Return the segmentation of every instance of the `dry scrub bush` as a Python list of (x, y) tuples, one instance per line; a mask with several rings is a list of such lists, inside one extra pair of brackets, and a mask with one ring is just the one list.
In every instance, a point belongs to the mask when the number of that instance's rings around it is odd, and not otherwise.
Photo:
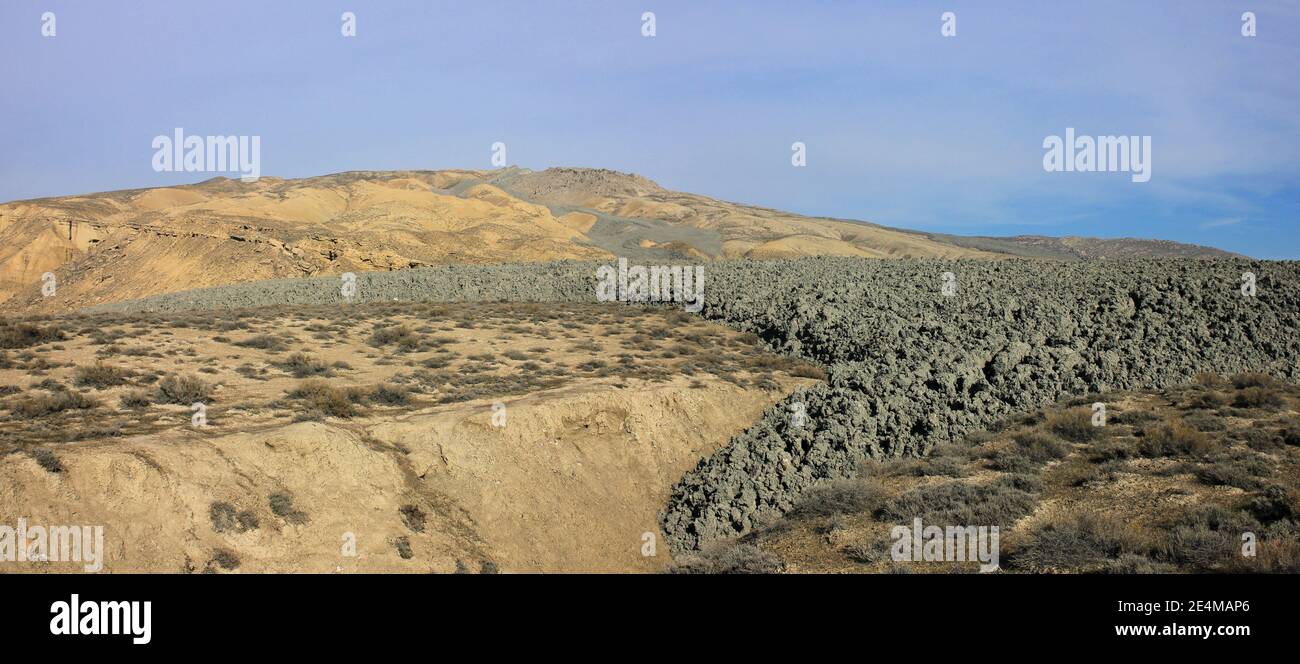
[(789, 515), (794, 518), (811, 518), (850, 514), (870, 513), (879, 507), (883, 498), (881, 489), (874, 481), (866, 479), (844, 479), (830, 482), (816, 487), (804, 493)]
[(1079, 408), (1051, 414), (1047, 419), (1045, 424), (1046, 428), (1067, 441), (1079, 443), (1091, 441), (1105, 434), (1105, 427), (1093, 426), (1091, 410), (1084, 408)]
[(1035, 527), (1021, 544), (1007, 553), (1005, 563), (1006, 569), (1024, 571), (1069, 571), (1093, 569), (1108, 560), (1116, 560), (1126, 553), (1146, 557), (1154, 547), (1148, 535), (1124, 520), (1106, 515), (1086, 512), (1069, 514)]
[(0, 326), (0, 348), (7, 349), (25, 348), (50, 342), (63, 340), (67, 337), (58, 327), (42, 327), (26, 323), (10, 323)]
[(65, 411), (93, 409), (99, 405), (98, 401), (80, 394), (64, 390), (58, 390), (48, 394), (31, 396), (19, 400), (12, 408), (13, 415), (23, 418), (38, 418)]
[(1266, 374), (1257, 372), (1238, 373), (1230, 378), (1234, 388), (1241, 389), (1252, 387), (1273, 387), (1276, 383), (1275, 379)]
[(1285, 405), (1286, 401), (1283, 395), (1279, 390), (1269, 387), (1248, 387), (1238, 391), (1233, 400), (1233, 405), (1242, 408), (1259, 408), (1273, 410), (1278, 409)]
[(995, 482), (987, 484), (977, 484), (962, 482), (948, 482), (918, 487), (886, 502), (877, 515), (878, 519), (903, 524), (910, 523), (918, 517), (931, 524), (944, 526), (995, 525), (1006, 527), (1033, 510), (1038, 501), (1031, 493), (1009, 482)]
[(289, 373), (296, 378), (307, 378), (313, 376), (327, 376), (333, 373), (330, 366), (300, 351), (292, 354), (282, 362), (275, 363), (276, 367)]
[(87, 367), (77, 367), (74, 372), (73, 382), (78, 386), (100, 389), (122, 385), (127, 382), (132, 372), (122, 368), (101, 363)]
[(365, 393), (355, 388), (336, 388), (319, 379), (311, 379), (301, 383), (288, 393), (289, 398), (306, 402), (309, 414), (345, 418), (353, 417), (358, 414), (357, 403), (365, 399)]
[(158, 403), (183, 405), (188, 406), (194, 403), (208, 400), (211, 392), (211, 385), (196, 377), (176, 374), (170, 374), (159, 381), (157, 388), (157, 395)]
[(1141, 455), (1149, 458), (1166, 457), (1179, 457), (1204, 458), (1209, 456), (1219, 448), (1218, 444), (1205, 434), (1186, 424), (1180, 419), (1170, 419), (1160, 424), (1146, 427), (1137, 448)]
[(682, 574), (772, 574), (781, 572), (785, 566), (784, 562), (776, 555), (750, 544), (736, 544), (717, 548), (707, 553), (691, 554), (679, 557), (668, 569), (669, 573)]

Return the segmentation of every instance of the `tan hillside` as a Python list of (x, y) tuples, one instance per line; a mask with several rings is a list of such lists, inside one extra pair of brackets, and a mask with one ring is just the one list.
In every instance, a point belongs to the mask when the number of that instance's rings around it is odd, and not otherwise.
[[(814, 219), (666, 191), (644, 178), (596, 170), (554, 169), (538, 173), (508, 168), (500, 171), (358, 172), (293, 180), (265, 177), (254, 183), (218, 178), (193, 185), (13, 202), (0, 206), (0, 301), (7, 310), (59, 310), (192, 288), (276, 278), (404, 268), (443, 263), (476, 263), (608, 258), (615, 256), (709, 259), (724, 256), (782, 257), (821, 254), (872, 256), (986, 255), (899, 232), (865, 225)], [(56, 295), (41, 297), (42, 274), (55, 273)]]
[[(820, 255), (890, 258), (948, 257), (993, 258), (1012, 256), (1077, 259), (1106, 253), (1086, 239), (1072, 238), (1068, 244), (946, 236), (893, 229), (866, 223), (804, 216), (668, 190), (643, 177), (606, 170), (558, 168), (537, 172), (512, 167), (498, 170), (354, 172), (292, 180), (265, 176), (252, 184), (220, 177), (193, 185), (19, 201), (0, 205), (0, 311), (57, 311), (187, 289), (277, 278), (399, 269), (435, 264), (540, 261), (561, 259), (708, 260), (719, 258), (785, 258)], [(1201, 247), (1129, 243), (1123, 255), (1150, 253), (1196, 255)], [(42, 275), (52, 272), (57, 287), (51, 297), (42, 297)]]
[[(606, 252), (590, 245), (580, 232), (556, 219), (545, 207), (517, 199), (481, 181), (487, 174), (470, 172), (396, 173), (357, 173), (301, 180), (263, 178), (254, 184), (220, 179), (183, 187), (127, 191), (13, 203), (0, 206), (0, 298), (14, 299), (17, 306), (67, 307), (132, 298), (175, 290), (272, 278), (402, 268), (439, 263), (589, 259), (609, 256)], [(57, 296), (40, 302), (41, 275), (48, 270), (57, 274)], [(467, 179), (480, 183), (455, 195), (443, 191)]]

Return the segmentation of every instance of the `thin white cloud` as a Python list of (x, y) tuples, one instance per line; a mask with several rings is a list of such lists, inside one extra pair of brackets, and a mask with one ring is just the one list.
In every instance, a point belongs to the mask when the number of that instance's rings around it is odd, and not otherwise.
[(1243, 219), (1234, 216), (1233, 218), (1222, 218), (1202, 223), (1200, 226), (1201, 229), (1208, 229), (1239, 224)]

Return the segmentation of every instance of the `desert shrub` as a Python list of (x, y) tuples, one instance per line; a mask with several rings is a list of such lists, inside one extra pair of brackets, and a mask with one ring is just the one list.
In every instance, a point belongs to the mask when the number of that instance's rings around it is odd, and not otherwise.
[(1219, 447), (1207, 435), (1186, 424), (1180, 419), (1171, 419), (1162, 423), (1144, 428), (1137, 449), (1142, 456), (1150, 458), (1182, 456), (1204, 458), (1213, 453)]
[(309, 520), (308, 515), (294, 506), (291, 494), (284, 492), (278, 492), (269, 496), (269, 503), (272, 513), (280, 517), (290, 524), (304, 524)]
[(793, 376), (821, 380), (826, 380), (828, 375), (825, 369), (819, 366), (809, 363), (801, 362), (799, 363), (794, 363), (789, 369), (788, 373)]
[(1091, 444), (1086, 451), (1086, 458), (1093, 463), (1102, 463), (1125, 460), (1133, 457), (1137, 454), (1131, 445), (1120, 442), (1105, 442)]
[(59, 328), (51, 326), (43, 327), (27, 323), (11, 323), (0, 326), (0, 348), (7, 349), (18, 349), (63, 340), (67, 337)]
[(1120, 519), (1090, 512), (1068, 514), (1055, 520), (1036, 526), (1022, 543), (1005, 556), (1005, 567), (1010, 570), (1037, 571), (1092, 571), (1102, 566), (1108, 561), (1118, 560), (1124, 553), (1144, 556), (1152, 550), (1152, 544), (1145, 536)]
[(1293, 420), (1285, 422), (1279, 434), (1283, 443), (1289, 446), (1300, 446), (1300, 424)]
[(497, 564), (491, 561), (482, 561), (480, 564), (479, 574), (499, 574), (499, 568)]
[(1091, 441), (1105, 433), (1104, 427), (1093, 426), (1091, 410), (1084, 408), (1076, 408), (1048, 415), (1045, 425), (1048, 430), (1067, 441), (1079, 443)]
[(911, 457), (899, 457), (883, 461), (876, 472), (880, 475), (889, 477), (910, 476), (926, 476), (925, 467), (929, 465), (930, 459)]
[(260, 349), (275, 352), (286, 350), (288, 346), (283, 338), (267, 334), (260, 334), (249, 338), (234, 342), (235, 346)]
[(1262, 523), (1267, 523), (1300, 516), (1300, 497), (1281, 486), (1275, 485), (1270, 485), (1265, 487), (1250, 498), (1246, 506), (1246, 510)]
[(291, 374), (296, 378), (305, 378), (313, 376), (327, 376), (332, 374), (331, 368), (323, 362), (301, 352), (297, 352), (288, 356), (284, 361), (275, 363), (276, 367)]
[(1108, 424), (1117, 424), (1135, 426), (1140, 426), (1160, 419), (1158, 415), (1148, 410), (1129, 410), (1111, 414), (1108, 417)]
[(1183, 417), (1183, 421), (1187, 424), (1202, 432), (1214, 432), (1226, 430), (1227, 426), (1223, 418), (1206, 412), (1194, 412)]
[(1042, 492), (1044, 485), (1043, 481), (1036, 475), (1028, 474), (1008, 474), (997, 478), (990, 482), (990, 486), (1003, 487), (1027, 493), (1038, 493)]
[(214, 531), (221, 533), (233, 531), (236, 527), (236, 515), (237, 511), (233, 504), (222, 501), (210, 503), (209, 512), (209, 517)]
[(1225, 561), (1223, 571), (1233, 573), (1252, 573), (1295, 574), (1300, 573), (1300, 532), (1292, 532), (1280, 537), (1275, 536), (1259, 540), (1257, 554), (1253, 557), (1235, 556)]
[(1202, 483), (1213, 486), (1230, 486), (1247, 490), (1251, 490), (1261, 487), (1261, 482), (1244, 467), (1228, 462), (1217, 462), (1212, 464), (1197, 467), (1195, 474)]
[(402, 506), (399, 510), (399, 514), (403, 522), (408, 528), (417, 533), (424, 532), (426, 520), (426, 514), (417, 506), (412, 504), (408, 504)]
[(917, 517), (936, 525), (992, 525), (1007, 526), (1033, 510), (1037, 500), (1031, 493), (1004, 483), (974, 484), (956, 481), (918, 487), (886, 502), (877, 514), (878, 519), (910, 524)]
[(126, 383), (131, 374), (128, 370), (118, 367), (97, 362), (94, 366), (82, 367), (77, 367), (74, 372), (73, 382), (78, 386), (100, 389), (121, 385)]
[(68, 390), (68, 387), (53, 378), (46, 378), (34, 384), (33, 387), (49, 391), (50, 392), (63, 392)]
[(158, 403), (167, 404), (175, 404), (188, 406), (196, 402), (208, 401), (211, 391), (211, 385), (196, 377), (187, 375), (169, 374), (159, 381), (157, 388), (157, 395)]
[(427, 358), (420, 362), (421, 366), (433, 369), (440, 369), (445, 368), (450, 365), (452, 358), (450, 357), (438, 355), (433, 357)]
[(1115, 559), (1107, 560), (1099, 571), (1106, 574), (1154, 574), (1174, 572), (1178, 569), (1169, 564), (1137, 554), (1125, 553)]
[(411, 399), (409, 390), (401, 386), (389, 384), (379, 384), (372, 388), (367, 397), (371, 403), (386, 405), (404, 405), (410, 403)]
[(119, 403), (122, 408), (133, 409), (141, 409), (149, 407), (153, 402), (151, 393), (144, 390), (134, 390), (125, 394), (120, 398)]
[(1221, 387), (1225, 384), (1225, 380), (1216, 373), (1208, 372), (1199, 372), (1193, 378), (1195, 383), (1201, 386), (1209, 388)]
[(42, 447), (31, 449), (30, 455), (43, 468), (49, 472), (57, 474), (64, 472), (64, 467), (55, 453), (48, 448)]
[(1182, 404), (1184, 408), (1189, 409), (1212, 410), (1220, 408), (1228, 403), (1227, 397), (1220, 393), (1215, 391), (1204, 391), (1193, 396)]
[(967, 440), (963, 442), (947, 441), (936, 444), (931, 450), (929, 456), (932, 458), (948, 458), (959, 461), (969, 461), (973, 452), (970, 440), (971, 437), (967, 437)]
[(1230, 562), (1239, 555), (1242, 532), (1258, 532), (1261, 524), (1245, 512), (1226, 509), (1217, 505), (1202, 505), (1191, 508), (1173, 522), (1168, 531), (1161, 554), (1164, 559), (1197, 571), (1209, 571)]
[(226, 549), (217, 549), (214, 554), (211, 562), (221, 568), (227, 570), (232, 570), (238, 568), (241, 562), (236, 553)]
[(920, 477), (931, 476), (941, 476), (957, 478), (967, 476), (967, 471), (961, 462), (955, 458), (942, 456), (912, 460), (897, 465), (896, 474), (908, 474)]
[(994, 470), (1013, 473), (1031, 473), (1037, 466), (1052, 460), (1064, 458), (1069, 452), (1069, 447), (1048, 433), (1037, 429), (1016, 433), (1010, 445), (987, 452), (988, 467)]
[(668, 569), (669, 573), (682, 574), (772, 574), (781, 572), (785, 566), (783, 561), (776, 555), (750, 544), (732, 544), (713, 548), (706, 553), (690, 554), (678, 557)]
[(12, 406), (12, 414), (22, 418), (36, 418), (71, 410), (86, 410), (98, 407), (99, 401), (81, 394), (65, 390), (59, 390), (42, 395), (29, 396), (20, 400)]
[(408, 536), (403, 535), (398, 537), (394, 540), (394, 546), (402, 559), (411, 559), (413, 556), (413, 550)]
[(1039, 466), (1022, 454), (1016, 446), (1009, 446), (992, 451), (988, 457), (986, 466), (993, 470), (1008, 473), (1027, 473), (1034, 472)]
[(1056, 481), (1068, 486), (1075, 487), (1083, 486), (1089, 483), (1108, 478), (1109, 474), (1101, 469), (1106, 466), (1089, 465), (1073, 463), (1060, 466), (1055, 469), (1054, 477)]
[(395, 344), (404, 350), (413, 350), (421, 347), (421, 336), (404, 325), (391, 325), (374, 329), (369, 340), (370, 345), (377, 347), (382, 347)]
[(248, 509), (240, 512), (236, 515), (236, 522), (241, 532), (258, 529), (260, 526), (260, 520), (256, 514)]
[(879, 542), (867, 541), (850, 544), (842, 550), (843, 555), (851, 561), (863, 564), (873, 564), (890, 559), (888, 548)]
[(1263, 452), (1275, 451), (1285, 446), (1283, 431), (1274, 431), (1258, 426), (1241, 430), (1235, 433), (1252, 449)]
[(805, 491), (789, 514), (796, 518), (810, 518), (870, 512), (878, 508), (882, 498), (880, 487), (873, 481), (866, 479), (845, 479), (830, 482)]
[(1013, 439), (1016, 448), (1027, 458), (1036, 463), (1043, 463), (1065, 457), (1069, 451), (1068, 447), (1054, 437), (1041, 431), (1033, 430), (1016, 434)]
[(344, 418), (352, 417), (358, 414), (356, 403), (366, 397), (358, 390), (334, 388), (324, 381), (319, 379), (311, 379), (301, 383), (287, 394), (290, 398), (306, 402), (309, 411), (323, 415)]
[(1270, 387), (1275, 385), (1275, 380), (1267, 374), (1256, 372), (1239, 373), (1231, 377), (1231, 382), (1235, 388), (1239, 389), (1257, 387)]
[(717, 573), (726, 574), (772, 574), (780, 572), (784, 567), (783, 561), (775, 554), (747, 544), (739, 544), (725, 550), (717, 559)]
[(1275, 410), (1285, 405), (1285, 398), (1279, 390), (1269, 387), (1248, 387), (1238, 391), (1233, 400), (1233, 405), (1240, 408), (1257, 408)]

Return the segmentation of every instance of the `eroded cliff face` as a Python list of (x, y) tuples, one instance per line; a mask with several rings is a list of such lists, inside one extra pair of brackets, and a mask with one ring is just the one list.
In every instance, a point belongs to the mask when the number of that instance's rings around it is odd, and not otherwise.
[[(0, 465), (0, 511), (12, 527), (20, 516), (30, 525), (103, 525), (105, 572), (167, 572), (224, 571), (220, 551), (235, 555), (240, 572), (454, 572), (458, 562), (476, 572), (487, 561), (503, 571), (655, 571), (669, 559), (656, 519), (673, 483), (702, 457), (719, 448), (800, 380), (787, 378), (779, 391), (746, 390), (718, 380), (694, 390), (683, 383), (640, 389), (579, 389), (529, 395), (511, 402), (505, 427), (493, 426), (491, 402), (475, 402), (414, 412), (390, 419), (300, 423), (225, 436), (203, 437), (182, 431), (63, 446), (59, 452), (63, 471), (51, 474), (30, 457), (13, 455)], [(0, 563), (5, 571), (77, 571), (74, 563)]]
[[(346, 306), (268, 308), (209, 314), (76, 316), (0, 325), (0, 503), (0, 527), (103, 527), (102, 569), (112, 572), (340, 571), (443, 572), (487, 568), (505, 571), (654, 571), (669, 560), (657, 517), (676, 479), (730, 440), (791, 391), (817, 384), (815, 367), (762, 352), (754, 338), (681, 312), (640, 306), (387, 303)], [(6, 532), (0, 529), (0, 571), (75, 571), (83, 567), (54, 554), (47, 562), (6, 561)]]

